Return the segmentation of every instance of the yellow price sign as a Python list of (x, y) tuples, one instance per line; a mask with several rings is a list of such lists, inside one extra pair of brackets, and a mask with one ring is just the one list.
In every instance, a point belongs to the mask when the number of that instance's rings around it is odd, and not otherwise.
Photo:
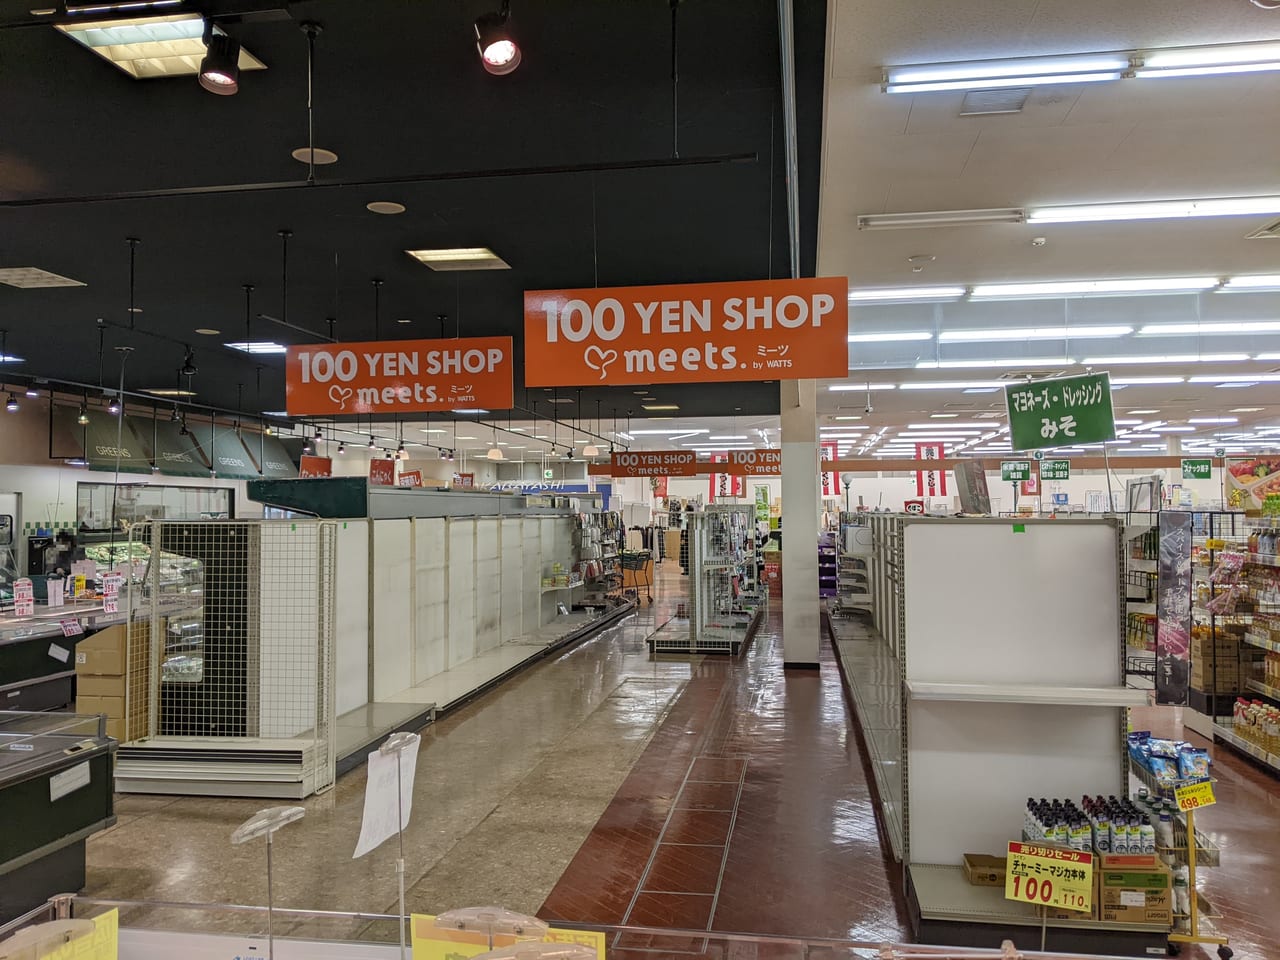
[(1175, 788), (1175, 797), (1179, 810), (1184, 812), (1196, 810), (1216, 804), (1211, 780), (1207, 778), (1201, 778)]
[(1208, 538), (1205, 545), (1208, 550), (1215, 551), (1221, 551), (1227, 549), (1227, 544), (1226, 540), (1217, 538)]
[[(411, 918), (412, 960), (465, 960), (490, 950), (489, 939), (486, 933), (478, 930), (464, 930), (436, 925), (434, 916), (413, 914)], [(605, 934), (597, 932), (551, 928), (541, 942), (548, 943), (575, 944), (595, 949), (598, 960), (605, 960), (606, 951)], [(517, 937), (495, 933), (492, 944), (493, 948), (507, 947), (519, 942)]]
[(1039, 844), (1010, 842), (1008, 846), (1008, 864), (1005, 887), (1005, 898), (1031, 904), (1087, 913), (1092, 910), (1093, 883), (1093, 856), (1087, 853)]

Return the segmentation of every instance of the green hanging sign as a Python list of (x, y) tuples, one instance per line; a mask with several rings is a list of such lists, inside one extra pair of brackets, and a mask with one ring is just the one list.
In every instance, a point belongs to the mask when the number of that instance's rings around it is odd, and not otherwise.
[(1186, 480), (1199, 479), (1211, 479), (1212, 463), (1211, 459), (1206, 458), (1200, 459), (1181, 459), (1182, 478)]
[(1002, 480), (1010, 482), (1023, 481), (1030, 479), (1031, 471), (1031, 461), (1022, 460), (1020, 461), (1001, 461), (1001, 472)]
[(1014, 450), (1032, 450), (1101, 442), (1116, 438), (1109, 375), (1105, 373), (1041, 380), (1012, 384), (1006, 387), (1006, 401), (1009, 420), (1011, 445)]

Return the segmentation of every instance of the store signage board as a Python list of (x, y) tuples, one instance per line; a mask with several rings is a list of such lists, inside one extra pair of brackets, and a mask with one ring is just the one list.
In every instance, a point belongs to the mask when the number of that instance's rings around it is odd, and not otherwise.
[(1001, 461), (1001, 477), (1003, 481), (1010, 482), (1025, 481), (1031, 476), (1031, 465), (1029, 461)]
[[(372, 751), (367, 756), (367, 770), (366, 791), (361, 830), (352, 858), (356, 859), (365, 855), (408, 826), (412, 808), (413, 792), (420, 741), (415, 735), (411, 744), (392, 752)], [(396, 797), (398, 782), (400, 795)]]
[(637, 385), (847, 377), (848, 372), (847, 317), (847, 278), (805, 278), (794, 279), (631, 287), (525, 291), (525, 378), (528, 386)]
[(382, 415), (476, 409), (509, 409), (513, 403), (513, 341), (509, 336), (444, 340), (413, 340), (294, 345), (289, 347), (286, 359), (286, 410), (290, 416)]
[(1092, 910), (1093, 887), (1093, 856), (1085, 852), (1031, 843), (1009, 842), (1008, 847), (1008, 862), (1004, 898), (1047, 907), (1088, 913)]
[(1010, 442), (1014, 450), (1022, 451), (1101, 442), (1116, 438), (1109, 375), (1105, 373), (1022, 382), (1005, 386), (1005, 396), (1010, 428)]
[(183, 432), (184, 428), (181, 422), (174, 422), (163, 417), (141, 426), (141, 435), (145, 436), (149, 430), (154, 440), (152, 455), (159, 472), (166, 475), (208, 478), (210, 469), (207, 457), (197, 439), (191, 431)]
[(616, 477), (680, 476), (693, 476), (697, 474), (696, 454), (691, 451), (650, 451), (613, 453), (610, 460), (611, 474)]
[(332, 476), (332, 458), (313, 455), (304, 454), (300, 456), (299, 478), (326, 478)]
[(756, 522), (761, 523), (768, 524), (770, 518), (769, 493), (768, 487), (763, 485), (756, 485), (754, 489)]
[(395, 484), (395, 460), (373, 459), (369, 463), (369, 481), (370, 485), (391, 486)]
[(1056, 480), (1070, 480), (1070, 461), (1063, 459), (1057, 460), (1042, 460), (1040, 464), (1040, 478), (1045, 481)]
[(1185, 812), (1217, 804), (1210, 778), (1200, 778), (1177, 787), (1175, 791), (1175, 797), (1179, 810)]
[(1188, 459), (1184, 457), (1181, 461), (1182, 480), (1201, 479), (1210, 479), (1212, 475), (1212, 459), (1204, 458)]
[[(414, 914), (411, 917), (411, 943), (413, 960), (457, 960), (476, 956), (490, 950), (489, 934), (482, 929), (461, 929), (451, 926), (437, 926), (435, 916)], [(597, 960), (606, 960), (606, 933), (549, 927), (541, 943), (584, 946), (596, 951)], [(517, 941), (516, 936), (496, 932), (492, 938), (492, 949), (500, 949), (513, 946)]]
[(402, 473), (398, 481), (399, 486), (404, 487), (423, 487), (421, 471), (413, 470), (415, 471), (406, 471)]

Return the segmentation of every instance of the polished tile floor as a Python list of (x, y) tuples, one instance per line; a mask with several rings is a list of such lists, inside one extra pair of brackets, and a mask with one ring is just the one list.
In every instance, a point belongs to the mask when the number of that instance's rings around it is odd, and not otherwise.
[[(701, 930), (706, 936), (618, 939), (612, 953), (618, 957), (684, 956), (715, 952), (715, 934), (731, 932), (880, 941), (908, 938), (904, 912), (875, 819), (865, 759), (828, 641), (824, 640), (819, 671), (783, 671), (777, 617), (770, 618), (739, 659), (650, 655), (644, 639), (671, 617), (686, 588), (675, 563), (658, 567), (655, 604), (592, 640), (536, 666), (424, 730), (406, 846), (408, 907), (417, 913), (494, 903), (549, 919)], [(89, 894), (129, 899), (263, 903), (265, 894), (262, 848), (230, 846), (231, 830), (267, 802), (157, 797), (119, 797), (120, 823), (89, 842)], [(1223, 868), (1205, 872), (1204, 890), (1221, 911), (1239, 957), (1280, 957), (1279, 854), (1280, 784), (1224, 749), (1218, 751), (1219, 804), (1201, 817), (1223, 848)], [(285, 907), (393, 913), (397, 899), (394, 843), (353, 861), (366, 777), (357, 769), (326, 795), (306, 801), (307, 816), (279, 834), (276, 846), (276, 901)], [(394, 929), (292, 923), (277, 932), (394, 936)], [(210, 929), (243, 928), (244, 917), (182, 917), (183, 926)], [(1171, 710), (1138, 719), (1143, 725), (1178, 724)], [(173, 925), (175, 913), (154, 911), (133, 921)]]

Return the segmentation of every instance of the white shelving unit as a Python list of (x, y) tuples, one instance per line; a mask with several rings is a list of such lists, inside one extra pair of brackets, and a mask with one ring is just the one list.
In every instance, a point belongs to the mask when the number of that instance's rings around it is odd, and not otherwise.
[[(883, 639), (879, 657), (838, 633), (838, 644), (865, 732), (885, 702), (897, 703), (897, 737), (885, 735), (883, 715), (872, 732), (877, 746), (898, 745), (897, 758), (881, 758), (876, 780), (888, 833), (900, 842), (906, 885), (922, 939), (950, 924), (1039, 925), (1036, 913), (1011, 908), (995, 890), (967, 885), (961, 866), (964, 853), (1001, 853), (1018, 836), (1027, 796), (1072, 797), (1085, 793), (1123, 794), (1127, 785), (1126, 708), (1146, 703), (1147, 692), (1125, 687), (1125, 602), (1122, 527), (1117, 519), (1044, 520), (873, 517), (872, 583), (873, 619)], [(1139, 934), (1146, 931), (1098, 922), (1050, 921), (1060, 938), (1079, 931)], [(874, 683), (858, 676), (858, 669), (883, 659)], [(900, 696), (885, 695), (891, 665), (895, 665)]]

